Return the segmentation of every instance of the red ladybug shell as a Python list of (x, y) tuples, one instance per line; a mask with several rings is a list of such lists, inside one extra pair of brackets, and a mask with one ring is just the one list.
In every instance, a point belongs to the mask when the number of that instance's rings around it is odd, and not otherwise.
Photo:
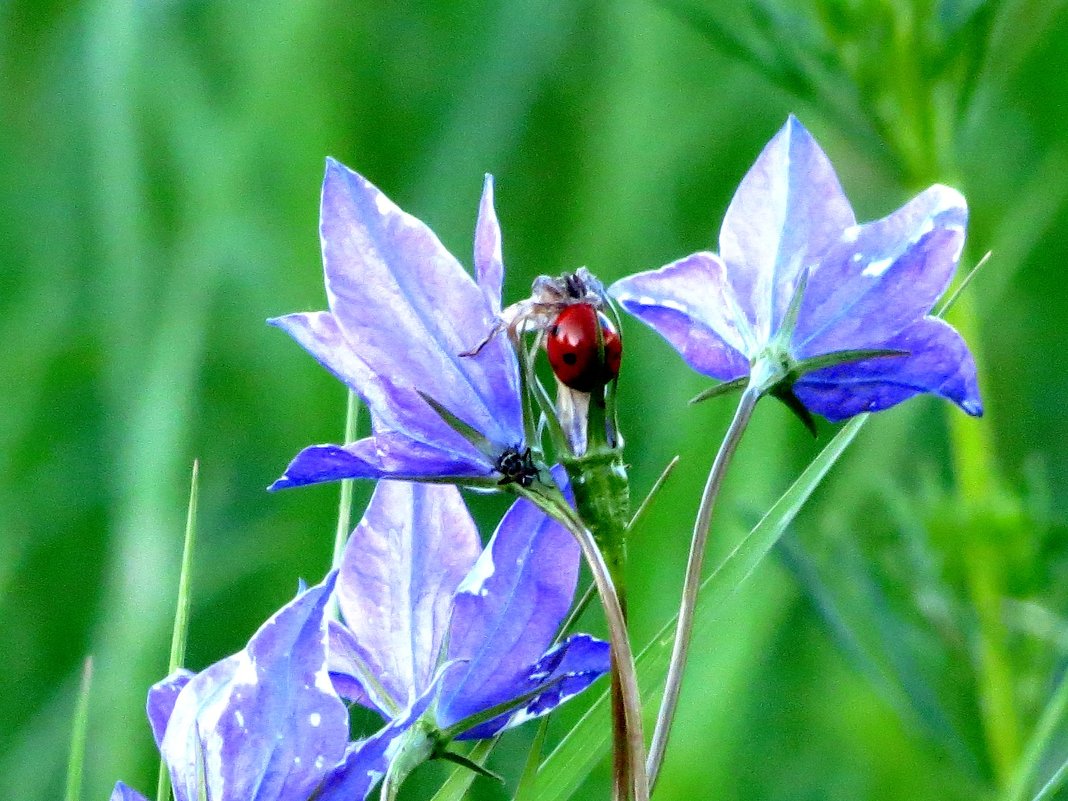
[[(619, 373), (622, 351), (622, 344), (619, 335), (603, 315), (599, 315), (593, 306), (587, 303), (577, 303), (564, 307), (548, 330), (546, 344), (548, 359), (556, 377), (567, 386), (580, 391), (589, 392), (615, 378)], [(604, 345), (604, 363), (599, 358), (596, 325), (599, 319)]]

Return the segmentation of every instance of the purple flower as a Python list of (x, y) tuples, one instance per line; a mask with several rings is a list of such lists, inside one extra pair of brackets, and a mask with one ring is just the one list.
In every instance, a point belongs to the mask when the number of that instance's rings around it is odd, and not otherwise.
[[(858, 225), (828, 158), (808, 132), (792, 115), (743, 179), (727, 211), (720, 232), (720, 253), (699, 252), (657, 270), (622, 278), (609, 289), (625, 308), (666, 338), (696, 371), (726, 382), (758, 382), (766, 391), (792, 393), (806, 409), (836, 422), (862, 412), (883, 410), (923, 391), (942, 395), (973, 416), (982, 414), (974, 362), (962, 338), (950, 325), (927, 314), (950, 283), (964, 244), (968, 208), (959, 191), (935, 184), (882, 220)], [(861, 358), (864, 352), (884, 351), (880, 357)]]
[[(349, 741), (348, 711), (330, 681), (327, 669), (327, 628), (324, 613), (334, 585), (335, 573), (321, 584), (305, 591), (270, 618), (251, 639), (244, 650), (213, 665), (196, 675), (181, 669), (150, 689), (147, 712), (156, 741), (169, 769), (176, 801), (197, 801), (200, 781), (211, 801), (306, 801), (331, 771), (346, 758)], [(133, 793), (120, 784), (114, 792)], [(137, 797), (119, 794), (118, 799)]]
[[(475, 235), (474, 259), (476, 283), (425, 224), (401, 210), (367, 180), (333, 160), (328, 160), (322, 193), (320, 231), (329, 311), (293, 314), (269, 321), (284, 330), (363, 399), (370, 411), (373, 435), (351, 444), (305, 447), (271, 488), (276, 489), (344, 478), (449, 478), (472, 483), (495, 483), (501, 479), (530, 481), (535, 471), (525, 446), (517, 357), (505, 337), (484, 338), (495, 328), (501, 308), (502, 265), (499, 227), (494, 209), (492, 178), (486, 177)], [(468, 426), (473, 435), (464, 437), (427, 402), (428, 397)]]
[(330, 670), (335, 685), (345, 697), (374, 709), (393, 722), (378, 737), (379, 761), (365, 765), (365, 770), (386, 771), (390, 754), (411, 750), (421, 762), (452, 739), (486, 738), (548, 712), (586, 687), (609, 669), (608, 644), (585, 635), (574, 635), (553, 646), (558, 629), (571, 604), (579, 567), (579, 549), (570, 533), (527, 501), (520, 499), (507, 512), (485, 551), (458, 490), (454, 486), (387, 481), (378, 484), (364, 518), (351, 535), (340, 570), (336, 594), (345, 624), (330, 625)]

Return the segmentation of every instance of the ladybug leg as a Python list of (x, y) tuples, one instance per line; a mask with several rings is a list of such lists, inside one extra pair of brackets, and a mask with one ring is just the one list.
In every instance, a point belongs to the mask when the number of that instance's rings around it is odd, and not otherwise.
[(476, 357), (486, 345), (499, 333), (505, 328), (504, 324), (498, 319), (487, 335), (474, 348), (457, 354), (461, 357)]

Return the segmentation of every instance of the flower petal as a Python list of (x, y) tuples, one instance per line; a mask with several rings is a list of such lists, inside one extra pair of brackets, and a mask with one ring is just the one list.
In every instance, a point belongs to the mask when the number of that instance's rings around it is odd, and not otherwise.
[(964, 243), (967, 208), (963, 195), (947, 186), (934, 185), (885, 218), (847, 231), (812, 273), (802, 303), (794, 339), (796, 356), (803, 358), (840, 350), (878, 347), (925, 315), (946, 289), (956, 267)]
[(457, 488), (447, 485), (385, 481), (378, 484), (363, 518), (351, 535), (343, 556), (337, 588), (338, 601), (346, 623), (368, 668), (391, 698), (395, 708), (402, 708), (427, 689), (438, 662), (442, 641), (449, 623), (453, 593), (478, 559), (482, 542)]
[[(376, 375), (387, 376), (399, 390), (422, 390), (496, 443), (508, 446), (523, 442), (523, 432), (517, 360), (505, 337), (494, 337), (475, 357), (460, 356), (475, 347), (495, 326), (495, 314), (482, 291), (426, 225), (401, 210), (368, 181), (333, 160), (328, 160), (323, 190), (320, 226), (328, 301), (334, 317), (361, 360)], [(417, 415), (429, 428), (456, 435), (424, 402)]]
[(110, 797), (110, 801), (147, 801), (147, 798), (121, 781), (117, 782)]
[(855, 224), (855, 218), (830, 161), (804, 126), (793, 115), (767, 145), (741, 182), (726, 212), (720, 235), (720, 255), (729, 268), (731, 286), (758, 342), (763, 344), (778, 329), (792, 297), (802, 268), (814, 265), (845, 229)]
[(390, 717), (391, 699), (379, 697), (376, 692), (373, 696), (374, 687), (366, 688), (362, 679), (364, 659), (358, 643), (350, 631), (342, 624), (335, 620), (328, 620), (328, 668), (331, 681), (338, 695), (347, 700), (377, 711), (384, 717)]
[(348, 712), (330, 683), (326, 670), (326, 628), (323, 614), (335, 581), (332, 573), (322, 584), (304, 592), (274, 615), (253, 636), (246, 649), (206, 669), (191, 680), (179, 694), (160, 749), (170, 769), (176, 801), (195, 801), (198, 797), (198, 764), (205, 777), (207, 796), (215, 801), (289, 801), (308, 797), (326, 773), (342, 757), (348, 738)]
[(364, 801), (385, 774), (396, 743), (426, 710), (432, 698), (432, 692), (421, 697), (401, 716), (367, 739), (350, 744), (340, 762), (331, 770), (322, 783), (319, 791), (315, 796), (316, 801)]
[(801, 378), (794, 386), (797, 396), (808, 409), (833, 421), (839, 421), (860, 413), (886, 409), (918, 393), (929, 392), (940, 395), (954, 402), (970, 415), (982, 415), (982, 405), (978, 389), (975, 363), (962, 338), (952, 327), (940, 319), (928, 317), (920, 320), (886, 343), (887, 348), (909, 351), (909, 356), (881, 358), (819, 370)]
[(653, 328), (678, 350), (688, 364), (698, 372), (723, 380), (730, 380), (749, 373), (749, 360), (746, 355), (755, 347), (755, 343), (746, 343), (745, 320), (738, 311), (724, 263), (713, 253), (699, 252), (654, 271), (639, 273), (617, 281), (608, 290), (627, 311)]
[(576, 541), (559, 523), (547, 517), (529, 501), (520, 498), (507, 512), (490, 542), (456, 592), (452, 622), (449, 632), (448, 659), (462, 661), (443, 678), (437, 709), (439, 727), (446, 728), (463, 719), (529, 691), (529, 673), (552, 640), (561, 621), (571, 605), (581, 556)]
[(494, 314), (499, 315), (501, 311), (502, 290), (504, 273), (500, 229), (494, 205), (494, 183), (492, 175), (486, 174), (474, 239), (474, 263), (478, 284)]
[(172, 714), (176, 700), (181, 691), (189, 682), (196, 675), (187, 669), (180, 668), (163, 680), (150, 687), (147, 700), (146, 711), (157, 747), (161, 746), (168, 722)]
[[(375, 374), (364, 365), (338, 325), (335, 317), (328, 312), (294, 314), (268, 320), (271, 324), (287, 332), (338, 378), (359, 394), (372, 412), (372, 424), (376, 437), (360, 445), (313, 446), (296, 457), (282, 478), (272, 486), (272, 490), (346, 478), (397, 476), (445, 475), (467, 477), (488, 475), (493, 469), (488, 459), (440, 418), (413, 389), (397, 387), (389, 379)], [(403, 455), (398, 460), (383, 459), (383, 454), (399, 450)]]
[(457, 739), (479, 739), (488, 738), (507, 728), (513, 728), (527, 721), (547, 714), (565, 701), (583, 691), (598, 678), (610, 670), (610, 647), (608, 643), (581, 633), (571, 637), (549, 650), (527, 673), (528, 692), (543, 688), (542, 692), (516, 710), (475, 727), (460, 735)]
[(328, 481), (350, 478), (432, 479), (444, 477), (474, 479), (484, 478), (492, 474), (493, 469), (481, 455), (472, 448), (470, 457), (432, 444), (421, 443), (399, 433), (384, 433), (344, 446), (327, 444), (310, 446), (302, 450), (287, 467), (283, 475), (268, 488), (273, 491)]

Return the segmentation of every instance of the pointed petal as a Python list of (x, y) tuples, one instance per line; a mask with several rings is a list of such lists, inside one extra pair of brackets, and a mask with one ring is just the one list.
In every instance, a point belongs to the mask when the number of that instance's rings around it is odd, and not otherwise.
[(438, 722), (443, 729), (478, 712), (522, 694), (530, 689), (527, 680), (531, 666), (542, 656), (571, 604), (581, 556), (576, 541), (560, 524), (544, 515), (530, 502), (521, 498), (507, 511), (491, 541), (456, 592), (448, 652), (449, 660), (463, 660), (443, 678), (437, 710)]
[(741, 182), (725, 215), (720, 235), (720, 255), (728, 267), (732, 287), (759, 343), (764, 343), (777, 330), (794, 291), (801, 269), (815, 264), (845, 229), (855, 224), (855, 217), (829, 160), (809, 132), (791, 115), (785, 125), (767, 145)]
[(620, 280), (610, 287), (609, 292), (629, 312), (661, 334), (697, 372), (723, 380), (730, 380), (747, 374), (750, 367), (746, 354), (752, 347), (745, 341), (747, 324), (737, 308), (723, 262), (713, 253), (699, 252), (654, 271), (639, 273)]
[(110, 801), (147, 801), (146, 797), (121, 782), (117, 782), (110, 797)]
[(802, 306), (794, 339), (796, 356), (803, 358), (839, 350), (878, 347), (926, 314), (946, 289), (956, 267), (964, 244), (967, 209), (963, 195), (950, 188), (936, 184), (885, 218), (847, 231), (812, 273)]
[(597, 679), (610, 670), (610, 647), (608, 643), (580, 633), (551, 648), (528, 672), (526, 693), (542, 687), (544, 691), (514, 711), (478, 726), (460, 735), (457, 739), (481, 739), (488, 738), (507, 728), (513, 728), (527, 721), (547, 714), (561, 704), (584, 690)]
[(184, 669), (178, 669), (169, 676), (151, 687), (149, 691), (146, 707), (146, 711), (157, 747), (160, 747), (177, 698), (181, 691), (195, 675), (191, 671)]
[(398, 708), (402, 708), (430, 685), (450, 618), (453, 593), (477, 560), (481, 545), (476, 528), (456, 487), (448, 485), (387, 481), (378, 483), (365, 515), (352, 534), (344, 552), (337, 592), (341, 611), (363, 659)]
[(439, 478), (468, 479), (485, 478), (493, 473), (493, 469), (482, 455), (472, 448), (470, 457), (410, 439), (402, 434), (384, 433), (345, 446), (325, 444), (306, 447), (293, 459), (282, 476), (268, 488), (272, 491), (349, 478), (435, 479)]
[(315, 797), (316, 801), (364, 801), (386, 773), (390, 759), (398, 741), (410, 729), (412, 725), (426, 710), (433, 695), (429, 693), (420, 698), (401, 716), (367, 739), (350, 744), (343, 758), (327, 775)]
[(862, 412), (884, 410), (918, 393), (931, 392), (951, 400), (970, 415), (982, 415), (982, 405), (977, 384), (975, 363), (963, 340), (955, 330), (942, 320), (928, 317), (916, 322), (888, 343), (890, 347), (908, 351), (910, 355), (899, 358), (872, 359), (817, 371), (803, 377), (794, 386), (795, 392), (806, 407), (832, 421), (842, 420)]
[(501, 311), (502, 290), (504, 273), (500, 229), (494, 205), (494, 183), (492, 175), (486, 174), (474, 239), (474, 263), (478, 284), (493, 314), (499, 315)]
[[(471, 425), (505, 447), (522, 442), (523, 434), (517, 360), (505, 338), (495, 337), (474, 357), (463, 357), (495, 326), (494, 312), (481, 290), (426, 225), (401, 210), (368, 181), (333, 160), (328, 160), (323, 190), (320, 226), (328, 300), (335, 319), (363, 362), (375, 374), (388, 377), (398, 388), (422, 390), (450, 409), (464, 411)], [(447, 429), (428, 415), (428, 423)]]
[(365, 688), (362, 667), (365, 663), (358, 643), (350, 631), (336, 620), (328, 620), (328, 668), (331, 681), (338, 695), (347, 700), (377, 711), (385, 718), (390, 718), (391, 699), (372, 697), (371, 688)]
[[(452, 461), (483, 463), (477, 474), (482, 475), (492, 472), (492, 465), (468, 442), (449, 427), (415, 390), (398, 386), (388, 378), (376, 374), (363, 363), (339, 326), (335, 317), (328, 312), (294, 314), (272, 319), (268, 323), (287, 332), (333, 374), (359, 394), (371, 411), (375, 433), (391, 432), (394, 439), (412, 442), (416, 465), (410, 469), (420, 470), (418, 462), (428, 450), (441, 451)], [(291, 480), (272, 489), (331, 480), (395, 473), (396, 467), (381, 463), (373, 448), (361, 457), (371, 464), (356, 464), (344, 454), (314, 450), (300, 456), (287, 472)], [(423, 473), (443, 469), (432, 456)]]
[[(333, 315), (329, 312), (308, 312), (291, 314), (269, 319), (268, 324), (284, 331), (313, 356), (337, 378), (357, 392), (366, 393), (372, 381), (372, 372), (356, 355)], [(379, 414), (384, 414), (390, 405), (385, 400), (364, 398), (368, 404), (377, 407), (380, 402), (384, 408), (379, 410)]]
[(170, 769), (176, 801), (197, 801), (198, 762), (205, 774), (207, 795), (214, 801), (282, 801), (309, 796), (332, 765), (342, 757), (348, 738), (348, 715), (344, 704), (333, 690), (326, 671), (326, 628), (323, 614), (335, 581), (332, 574), (324, 583), (302, 593), (273, 616), (253, 636), (246, 649), (206, 669), (185, 685), (176, 702), (160, 749)]

